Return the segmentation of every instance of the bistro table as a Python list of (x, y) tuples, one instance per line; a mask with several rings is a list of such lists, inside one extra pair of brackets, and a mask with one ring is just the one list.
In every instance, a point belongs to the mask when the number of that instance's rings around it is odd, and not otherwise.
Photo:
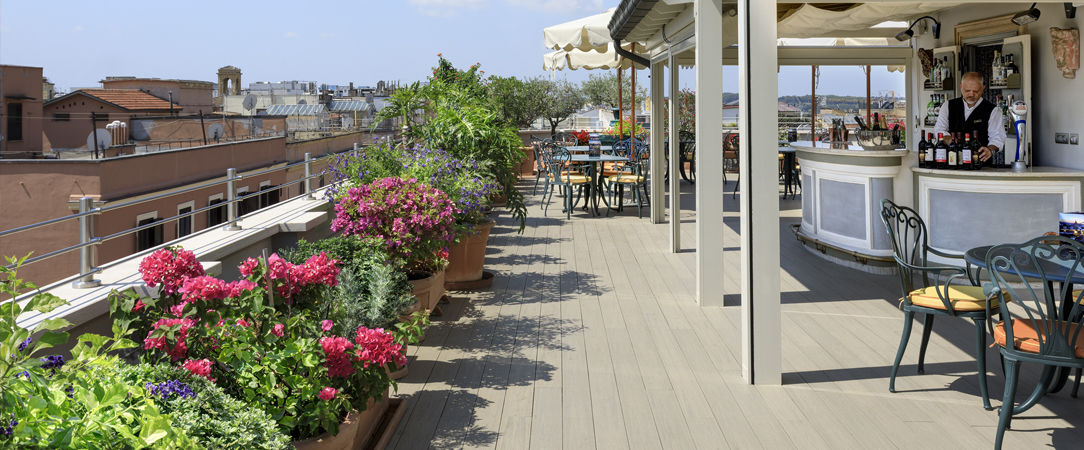
[[(567, 149), (571, 153), (586, 153), (590, 151), (590, 147), (586, 145), (577, 145), (575, 146), (568, 146), (563, 148)], [(610, 145), (602, 145), (600, 148), (602, 152), (607, 153), (612, 152), (613, 147)]]
[[(1049, 280), (1066, 280), (1061, 288), (1064, 296), (1073, 296), (1073, 284), (1084, 284), (1084, 274), (1076, 270), (1074, 275), (1070, 276), (1070, 263), (1062, 264), (1055, 261), (1038, 260), (1038, 267), (1016, 267), (1015, 270), (1025, 277), (1040, 279), (1044, 278), (1037, 270), (1041, 269), (1045, 274), (1045, 278)], [(1045, 366), (1042, 379), (1048, 379), (1049, 392), (1056, 393), (1064, 386), (1069, 374), (1069, 369), (1065, 367), (1058, 367), (1056, 378), (1052, 366)], [(989, 271), (986, 261), (993, 246), (981, 246), (967, 250), (964, 256), (968, 263)], [(1068, 301), (1062, 301), (1061, 320), (1069, 320), (1072, 302)], [(1023, 405), (1030, 406), (1040, 398), (1038, 386), (1035, 393), (1017, 408), (1027, 409)], [(1008, 256), (1013, 249), (1006, 247), (998, 249), (994, 256)], [(1051, 285), (1052, 292), (1056, 292)]]
[(790, 194), (792, 199), (795, 198), (797, 191), (794, 187), (797, 180), (795, 176), (796, 166), (796, 150), (788, 146), (783, 147), (778, 147), (778, 153), (783, 156), (783, 171), (784, 189), (783, 198)]
[(588, 163), (593, 165), (589, 175), (592, 177), (592, 189), (594, 193), (592, 200), (594, 201), (593, 210), (594, 215), (599, 215), (598, 199), (601, 198), (608, 208), (610, 206), (602, 192), (602, 164), (608, 162), (626, 162), (630, 160), (626, 157), (603, 154), (593, 156), (585, 153), (570, 154), (569, 162), (578, 163)]

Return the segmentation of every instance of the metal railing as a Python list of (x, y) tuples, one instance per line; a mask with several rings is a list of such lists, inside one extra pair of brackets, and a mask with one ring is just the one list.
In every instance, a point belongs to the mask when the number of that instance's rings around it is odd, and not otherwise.
[[(239, 202), (270, 193), (266, 189), (238, 195), (236, 181), (298, 167), (304, 167), (304, 174), (301, 178), (278, 185), (276, 189), (286, 188), (298, 184), (302, 185), (299, 197), (313, 198), (312, 179), (321, 176), (323, 172), (314, 174), (312, 168), (314, 162), (333, 158), (347, 152), (359, 150), (359, 143), (353, 143), (353, 149), (326, 155), (319, 158), (312, 158), (311, 153), (305, 153), (302, 161), (239, 176), (235, 168), (227, 169), (225, 180), (205, 183), (179, 190), (102, 207), (94, 207), (92, 197), (79, 198), (79, 212), (73, 215), (51, 219), (6, 230), (0, 231), (2, 237), (71, 220), (78, 220), (79, 243), (26, 259), (22, 265), (31, 264), (79, 249), (79, 273), (52, 283), (61, 283), (74, 280), (73, 288), (92, 288), (100, 285), (100, 281), (94, 278), (94, 274), (102, 270), (93, 263), (94, 248), (105, 242), (182, 219), (225, 206), (227, 210), (227, 217), (221, 228), (228, 231), (241, 230), (238, 213)], [(223, 184), (226, 185), (227, 197), (221, 202), (111, 234), (95, 237), (92, 218), (106, 212)], [(267, 205), (248, 213), (256, 212), (273, 205)], [(14, 264), (5, 267), (13, 268)]]
[(214, 138), (208, 137), (206, 140), (201, 138), (182, 139), (158, 142), (148, 142), (132, 141), (135, 153), (151, 153), (175, 149), (179, 149), (233, 142), (285, 136), (285, 132), (269, 132), (259, 134), (231, 136)]

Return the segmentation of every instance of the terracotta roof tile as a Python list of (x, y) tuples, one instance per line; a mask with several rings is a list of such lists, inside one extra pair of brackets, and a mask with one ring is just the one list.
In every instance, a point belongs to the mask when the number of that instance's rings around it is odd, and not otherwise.
[[(129, 110), (170, 110), (170, 102), (136, 89), (83, 89), (79, 91)], [(173, 106), (177, 109), (177, 104)]]

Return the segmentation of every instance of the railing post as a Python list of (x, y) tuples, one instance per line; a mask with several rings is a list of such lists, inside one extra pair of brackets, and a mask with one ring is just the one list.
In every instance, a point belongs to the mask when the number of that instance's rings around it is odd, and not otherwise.
[(312, 170), (312, 162), (311, 153), (307, 152), (304, 155), (305, 160), (304, 169), (304, 180), (303, 184), (304, 188), (304, 193), (307, 199), (312, 199), (312, 190), (311, 186)]
[(235, 168), (229, 168), (227, 171), (227, 213), (228, 219), (227, 224), (223, 229), (233, 231), (240, 230), (241, 228), (237, 223), (237, 205), (236, 201), (237, 197), (235, 181), (240, 177), (237, 177)]
[(359, 144), (356, 142), (354, 142), (353, 145), (353, 152), (357, 152), (359, 148)]
[[(94, 279), (93, 272), (93, 246), (86, 245), (80, 248), (79, 272), (81, 276), (73, 283), (73, 287), (81, 289), (97, 287), (101, 284), (99, 280)], [(92, 215), (88, 214), (93, 208), (93, 199), (90, 197), (82, 197), (79, 201), (79, 205), (80, 213), (86, 215), (79, 217), (79, 228), (80, 244), (88, 244), (93, 240)]]

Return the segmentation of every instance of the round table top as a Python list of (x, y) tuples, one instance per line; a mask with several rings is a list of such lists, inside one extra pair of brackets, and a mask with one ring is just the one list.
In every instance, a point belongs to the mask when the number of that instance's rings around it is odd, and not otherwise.
[(579, 153), (570, 155), (570, 161), (575, 162), (615, 162), (630, 161), (627, 157), (604, 154), (596, 155), (592, 156), (587, 154)]
[[(1074, 261), (1065, 261), (1064, 264), (1055, 259), (1051, 260), (1039, 260), (1039, 267), (1018, 266), (1019, 274), (1030, 278), (1044, 278), (1037, 269), (1041, 268), (1045, 274), (1045, 278), (1052, 281), (1062, 281), (1066, 280), (1072, 283), (1084, 283), (1084, 270), (1077, 268), (1073, 276), (1069, 278), (1069, 271)], [(989, 270), (986, 262), (989, 252), (995, 246), (981, 246), (967, 250), (964, 255), (966, 261), (974, 265)], [(1007, 256), (1014, 248), (1002, 247), (996, 250), (995, 256)], [(1027, 251), (1029, 247), (1022, 247), (1022, 251)]]

